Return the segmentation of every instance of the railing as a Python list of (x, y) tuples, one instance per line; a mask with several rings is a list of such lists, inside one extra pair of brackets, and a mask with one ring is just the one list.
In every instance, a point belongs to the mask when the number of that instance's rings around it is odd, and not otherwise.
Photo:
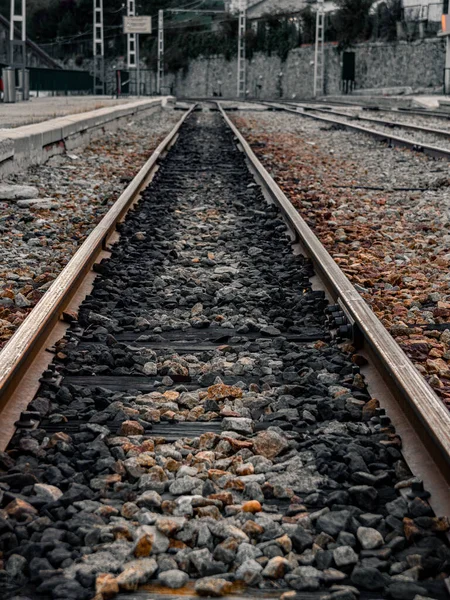
[(93, 87), (93, 77), (88, 71), (66, 70), (61, 70), (41, 68), (30, 68), (30, 90), (35, 91), (39, 94), (40, 91), (53, 92), (62, 92), (66, 93), (73, 92), (81, 92), (92, 93)]

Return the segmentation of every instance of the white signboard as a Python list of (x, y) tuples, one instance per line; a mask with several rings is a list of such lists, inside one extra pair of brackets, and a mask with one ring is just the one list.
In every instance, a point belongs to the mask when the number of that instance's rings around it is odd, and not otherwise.
[(151, 21), (151, 16), (129, 16), (123, 18), (124, 30), (124, 34), (151, 34), (152, 30)]

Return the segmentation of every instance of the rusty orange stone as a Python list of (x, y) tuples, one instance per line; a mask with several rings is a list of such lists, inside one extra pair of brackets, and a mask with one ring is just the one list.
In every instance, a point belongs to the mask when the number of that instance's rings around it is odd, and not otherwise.
[(208, 497), (209, 499), (218, 500), (224, 504), (225, 505), (229, 505), (233, 504), (233, 498), (231, 493), (229, 492), (220, 492), (218, 493), (214, 493), (209, 495)]
[(134, 548), (134, 556), (137, 558), (145, 557), (149, 556), (152, 550), (153, 544), (153, 537), (148, 534), (144, 534), (137, 542)]
[(127, 420), (122, 423), (120, 428), (119, 435), (129, 436), (130, 435), (142, 435), (144, 432), (144, 428), (137, 421), (131, 420)]
[(242, 529), (248, 536), (252, 538), (256, 538), (263, 533), (264, 533), (264, 527), (254, 521), (250, 520), (247, 520), (242, 528)]
[(260, 512), (262, 511), (262, 507), (259, 501), (253, 500), (243, 503), (242, 508), (243, 512), (255, 513)]
[(143, 452), (153, 452), (154, 450), (154, 442), (152, 439), (148, 439), (143, 441), (140, 447), (140, 450)]
[(239, 479), (232, 479), (227, 482), (224, 487), (226, 489), (233, 489), (238, 491), (242, 491), (245, 489), (245, 485), (243, 481)]
[(187, 548), (188, 547), (185, 543), (180, 540), (175, 539), (171, 538), (169, 541), (169, 548), (178, 550), (182, 550)]
[(408, 541), (410, 541), (420, 533), (420, 531), (418, 527), (417, 527), (412, 519), (405, 517), (403, 520), (403, 526), (405, 537), (406, 537)]
[(55, 432), (51, 437), (48, 446), (51, 447), (55, 446), (58, 442), (63, 442), (69, 444), (72, 442), (72, 438), (67, 434), (63, 432)]
[(245, 463), (247, 464), (240, 465), (236, 467), (236, 474), (240, 476), (243, 476), (250, 475), (254, 474), (254, 466), (250, 463)]
[(129, 541), (133, 541), (133, 534), (131, 530), (126, 525), (122, 525), (118, 524), (119, 525), (114, 526), (112, 530), (112, 534), (113, 534), (115, 539), (117, 540), (124, 539)]
[(219, 400), (229, 398), (241, 398), (243, 394), (242, 390), (236, 386), (232, 386), (219, 383), (211, 386), (207, 390), (209, 400), (210, 399)]
[(377, 410), (380, 406), (380, 405), (379, 401), (375, 398), (373, 398), (367, 402), (363, 407), (362, 410), (363, 420), (370, 420), (376, 413), (376, 408)]
[(229, 474), (229, 471), (222, 470), (218, 469), (209, 469), (208, 472), (208, 476), (212, 481), (216, 481), (225, 475)]
[(232, 438), (227, 437), (223, 437), (222, 439), (227, 441), (232, 446), (233, 450), (238, 451), (245, 448), (252, 448), (253, 446), (253, 442), (245, 440), (239, 440)]
[(166, 463), (165, 464), (165, 469), (171, 472), (177, 472), (181, 465), (181, 463), (171, 458), (168, 458)]
[(116, 596), (119, 591), (119, 587), (117, 582), (114, 576), (109, 573), (101, 573), (97, 575), (96, 582), (96, 595), (98, 593), (103, 600), (108, 600)]
[(27, 502), (19, 498), (15, 498), (15, 499), (8, 503), (4, 509), (4, 511), (8, 516), (21, 521), (29, 521), (33, 519), (38, 513), (37, 509)]

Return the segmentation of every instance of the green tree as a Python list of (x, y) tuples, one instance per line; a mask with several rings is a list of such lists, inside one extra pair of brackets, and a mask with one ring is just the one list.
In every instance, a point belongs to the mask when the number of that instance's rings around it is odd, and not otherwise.
[(338, 9), (332, 17), (332, 23), (336, 33), (337, 39), (340, 48), (345, 48), (350, 46), (356, 42), (366, 40), (370, 35), (371, 28), (370, 11), (373, 0), (336, 0), (336, 4), (338, 5)]

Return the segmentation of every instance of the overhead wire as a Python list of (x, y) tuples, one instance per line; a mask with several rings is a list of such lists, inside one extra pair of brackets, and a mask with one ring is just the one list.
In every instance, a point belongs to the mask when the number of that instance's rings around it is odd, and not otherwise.
[[(54, 41), (40, 43), (41, 46), (64, 45), (85, 36), (91, 37), (93, 34), (93, 28), (77, 34), (76, 35), (59, 38), (60, 37), (55, 38)], [(206, 0), (194, 0), (193, 2), (189, 2), (176, 7), (183, 9), (190, 9), (194, 10), (205, 4)], [(114, 29), (122, 29), (123, 25), (114, 25), (104, 26), (104, 31)], [(182, 28), (182, 24), (174, 26), (169, 26), (165, 27), (165, 30), (171, 29)], [(154, 19), (158, 17), (158, 12), (150, 16)], [(195, 19), (189, 19), (182, 22), (184, 23), (193, 21)], [(215, 21), (215, 23), (219, 23), (223, 21)], [(169, 8), (167, 12), (171, 12)]]

